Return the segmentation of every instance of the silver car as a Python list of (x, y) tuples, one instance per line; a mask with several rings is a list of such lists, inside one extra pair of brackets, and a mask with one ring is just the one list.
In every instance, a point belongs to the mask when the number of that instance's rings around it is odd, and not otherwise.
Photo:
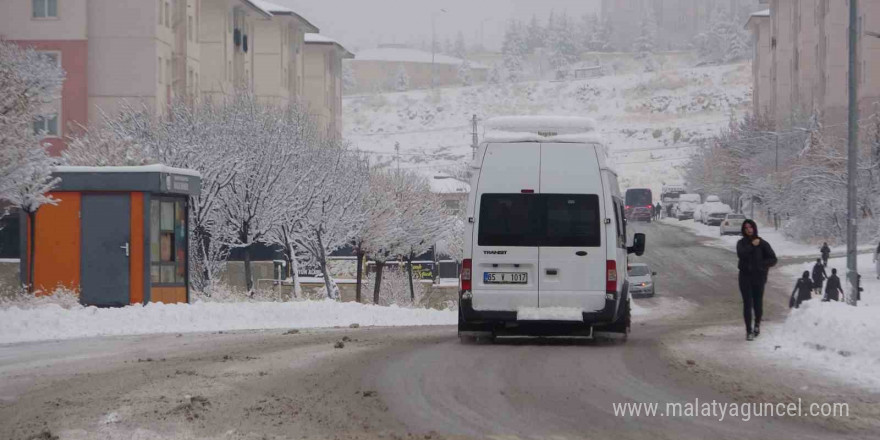
[(655, 293), (655, 289), (653, 277), (657, 275), (657, 272), (652, 272), (649, 266), (643, 263), (629, 263), (628, 273), (629, 291), (633, 297), (641, 296), (648, 297), (653, 297)]
[(721, 223), (719, 227), (721, 236), (728, 235), (737, 235), (741, 234), (742, 223), (746, 220), (746, 216), (743, 214), (731, 214), (726, 215), (724, 219)]

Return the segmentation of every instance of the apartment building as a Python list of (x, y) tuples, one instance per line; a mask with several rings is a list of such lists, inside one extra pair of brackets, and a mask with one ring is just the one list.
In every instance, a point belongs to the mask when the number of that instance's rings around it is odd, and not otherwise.
[[(241, 87), (266, 100), (282, 104), (302, 98), (305, 79), (305, 34), (319, 31), (316, 27), (290, 9), (260, 0), (5, 0), (0, 3), (0, 39), (35, 48), (58, 62), (67, 74), (60, 98), (35, 125), (47, 132), (52, 154), (60, 154), (66, 140), (78, 127), (100, 122), (105, 114), (112, 115), (125, 105), (145, 106), (161, 117), (173, 100), (182, 99), (191, 103), (198, 99), (228, 94)], [(333, 118), (341, 117), (341, 111), (327, 116)], [(334, 73), (341, 75), (341, 69), (333, 69)]]
[(259, 42), (254, 51), (254, 64), (255, 68), (254, 93), (262, 99), (284, 105), (302, 96), (305, 72), (304, 53), (305, 35), (319, 32), (318, 28), (292, 10), (288, 8), (261, 1), (254, 1), (257, 5), (271, 13), (271, 17), (258, 16), (254, 21), (254, 39)]
[[(756, 57), (754, 67), (756, 98), (754, 111), (760, 112), (765, 104), (781, 129), (816, 113), (820, 115), (825, 126), (838, 126), (846, 121), (848, 101), (849, 4), (847, 0), (761, 0), (768, 8), (770, 56)], [(880, 39), (870, 34), (880, 32), (880, 0), (864, 0), (859, 2), (858, 39), (858, 75), (860, 109), (864, 113), (874, 113), (874, 103), (880, 102)], [(755, 35), (756, 54), (763, 52), (765, 26), (753, 18), (748, 25)], [(766, 70), (770, 72), (769, 85), (761, 76)]]
[(316, 33), (305, 34), (305, 85), (304, 98), (311, 114), (316, 117), (321, 127), (328, 136), (339, 138), (342, 133), (342, 59), (349, 59), (355, 56), (333, 39)]
[(772, 52), (771, 48), (770, 11), (769, 9), (752, 13), (745, 27), (752, 32), (754, 48), (752, 70), (754, 80), (753, 93), (753, 114), (764, 115), (770, 115), (773, 108), (771, 100), (775, 95), (772, 90), (773, 84), (771, 80)]

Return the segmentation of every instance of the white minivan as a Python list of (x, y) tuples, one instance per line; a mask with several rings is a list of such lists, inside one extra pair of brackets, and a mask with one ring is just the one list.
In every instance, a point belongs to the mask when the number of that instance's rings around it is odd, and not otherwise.
[(459, 334), (463, 339), (508, 334), (591, 335), (593, 329), (628, 334), (630, 326), (630, 299), (626, 277), (628, 254), (642, 255), (645, 244), (645, 234), (635, 234), (632, 247), (627, 247), (624, 207), (616, 173), (608, 167), (605, 149), (594, 134), (594, 124), (591, 119), (572, 117), (501, 117), (486, 121), (487, 132), (472, 165), (473, 175), (468, 202), (460, 291)]

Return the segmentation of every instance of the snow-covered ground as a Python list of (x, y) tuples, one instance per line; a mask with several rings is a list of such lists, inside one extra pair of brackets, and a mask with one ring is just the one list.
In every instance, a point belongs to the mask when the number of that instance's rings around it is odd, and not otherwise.
[[(858, 256), (858, 265), (864, 291), (858, 307), (836, 302), (822, 303), (818, 297), (790, 311), (782, 323), (765, 323), (760, 337), (754, 342), (745, 345), (747, 352), (737, 354), (771, 366), (823, 375), (848, 384), (880, 391), (880, 344), (876, 344), (876, 335), (880, 334), (880, 282), (877, 278), (872, 254), (863, 253)], [(818, 256), (818, 249), (790, 241), (780, 233), (759, 224), (759, 233), (771, 243), (779, 256)], [(697, 235), (714, 238), (706, 244), (734, 251), (738, 236), (718, 237), (718, 227), (711, 227), (688, 220), (663, 219), (664, 223), (686, 228)], [(793, 289), (796, 280), (805, 271), (811, 270), (813, 262), (778, 267), (776, 277), (791, 280), (786, 289)], [(738, 325), (734, 327), (721, 327), (699, 330), (707, 335), (741, 337), (742, 327)], [(843, 280), (847, 260), (841, 257), (829, 259), (829, 268), (837, 268)], [(838, 246), (833, 252), (842, 252), (846, 249)], [(859, 249), (871, 249), (870, 245)]]
[[(345, 138), (358, 148), (370, 152), (379, 164), (395, 162), (395, 143), (400, 145), (400, 168), (417, 170), (429, 176), (471, 160), (471, 118), (475, 113), (480, 121), (503, 115), (553, 115), (590, 117), (598, 122), (598, 132), (605, 141), (620, 173), (622, 186), (652, 187), (659, 194), (662, 184), (680, 181), (680, 172), (676, 167), (687, 158), (698, 141), (716, 134), (729, 123), (731, 116), (747, 109), (751, 101), (751, 71), (749, 64), (674, 69), (651, 73), (638, 73), (568, 81), (541, 81), (391, 93), (348, 96), (344, 98)], [(483, 135), (481, 123), (478, 135)]]
[(192, 304), (154, 304), (116, 308), (102, 308), (74, 306), (64, 308), (57, 304), (43, 304), (28, 308), (11, 307), (0, 310), (0, 343), (8, 343), (88, 337), (144, 334), (227, 331), (237, 330), (322, 328), (357, 324), (361, 326), (393, 326), (452, 325), (457, 323), (457, 315), (454, 311), (376, 306), (353, 303), (342, 303), (328, 300), (324, 301), (215, 303), (199, 302)]
[[(792, 367), (831, 376), (840, 381), (875, 390), (880, 390), (880, 346), (876, 339), (880, 331), (880, 287), (870, 253), (858, 256), (858, 265), (864, 290), (857, 308), (842, 302), (821, 302), (819, 297), (801, 304), (800, 308), (791, 310), (784, 322), (767, 326), (755, 345), (750, 345), (752, 355), (761, 357), (769, 361), (784, 360)], [(780, 270), (791, 279), (791, 288), (802, 272), (811, 268), (811, 263), (786, 266)], [(837, 268), (842, 275), (846, 266), (846, 258), (834, 258), (829, 261), (829, 267)]]
[[(778, 257), (799, 257), (820, 256), (820, 247), (796, 242), (785, 236), (781, 230), (774, 230), (773, 225), (767, 225), (757, 222), (760, 236), (770, 243)], [(662, 223), (687, 229), (696, 235), (716, 239), (706, 243), (707, 244), (729, 250), (734, 251), (737, 242), (741, 237), (737, 235), (720, 236), (720, 228), (716, 226), (710, 226), (690, 220), (679, 220), (669, 217), (661, 219)], [(831, 247), (833, 254), (846, 252), (846, 245)], [(873, 249), (872, 245), (864, 245), (859, 247), (860, 251)]]

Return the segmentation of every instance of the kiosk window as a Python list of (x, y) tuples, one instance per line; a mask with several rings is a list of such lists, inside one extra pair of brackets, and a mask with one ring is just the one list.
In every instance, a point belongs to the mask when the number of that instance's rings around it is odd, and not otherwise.
[(186, 281), (186, 208), (184, 200), (155, 198), (151, 200), (150, 211), (151, 281), (152, 285), (184, 285)]

